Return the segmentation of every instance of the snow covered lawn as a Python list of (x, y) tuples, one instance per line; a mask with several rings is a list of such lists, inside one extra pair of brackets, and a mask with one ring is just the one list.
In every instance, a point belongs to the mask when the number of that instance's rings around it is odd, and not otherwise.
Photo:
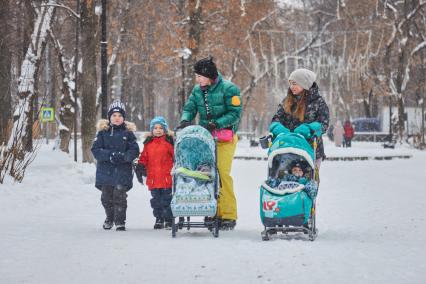
[(426, 283), (426, 242), (426, 188), (424, 184), (426, 173), (426, 153), (405, 149), (413, 155), (413, 159), (384, 161), (325, 162), (322, 166), (317, 212), (319, 235), (315, 242), (305, 241), (303, 235), (263, 242), (260, 237), (262, 227), (259, 217), (258, 186), (266, 176), (266, 161), (235, 160), (233, 170), (239, 209), (239, 218), (236, 230), (232, 232), (222, 232), (217, 240), (206, 230), (179, 231), (176, 239), (172, 239), (170, 231), (154, 231), (148, 191), (138, 183), (128, 194), (127, 232), (105, 231), (100, 227), (105, 217), (100, 202), (100, 192), (94, 188), (94, 165), (73, 164), (71, 156), (52, 151), (44, 145), (22, 184), (0, 185), (0, 283), (225, 283)]

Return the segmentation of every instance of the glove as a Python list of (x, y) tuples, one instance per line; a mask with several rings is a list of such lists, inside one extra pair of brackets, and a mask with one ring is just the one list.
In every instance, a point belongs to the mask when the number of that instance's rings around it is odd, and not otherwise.
[(146, 178), (147, 174), (146, 169), (144, 165), (142, 164), (137, 164), (135, 167), (135, 173), (138, 180), (142, 185), (143, 183), (143, 179), (144, 175)]
[(217, 126), (215, 122), (212, 121), (210, 122), (206, 125), (206, 129), (211, 132), (217, 128)]
[(319, 137), (322, 135), (322, 127), (321, 123), (317, 122), (311, 122), (313, 123), (309, 123), (308, 125), (311, 130), (311, 132), (312, 132), (314, 136)]
[(113, 164), (117, 164), (124, 163), (125, 161), (125, 157), (124, 153), (118, 152), (112, 152), (110, 156), (110, 162)]
[(296, 128), (295, 128), (293, 132), (296, 133), (300, 134), (306, 138), (304, 139), (308, 139), (307, 140), (311, 138), (311, 131), (310, 127), (306, 124), (305, 123), (300, 125)]
[(272, 144), (273, 135), (272, 134), (268, 134), (270, 135), (264, 136), (259, 138), (259, 143), (262, 149), (266, 149), (270, 148), (270, 147)]
[(176, 131), (181, 130), (186, 127), (191, 125), (189, 121), (184, 120), (182, 121), (181, 121), (179, 125), (176, 127)]

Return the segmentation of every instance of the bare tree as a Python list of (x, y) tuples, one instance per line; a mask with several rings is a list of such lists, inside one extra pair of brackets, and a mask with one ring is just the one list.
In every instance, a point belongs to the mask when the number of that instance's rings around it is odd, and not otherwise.
[(1, 32), (0, 35), (0, 96), (1, 103), (0, 106), (0, 145), (6, 143), (8, 138), (9, 122), (11, 118), (11, 92), (10, 88), (11, 84), (11, 72), (12, 66), (10, 46), (9, 42), (11, 37), (9, 31), (10, 31), (9, 14), (9, 0), (8, 0), (3, 3), (3, 6), (0, 10), (0, 26), (7, 32)]
[(421, 36), (416, 29), (416, 20), (426, 6), (426, 1), (417, 1), (419, 0), (410, 1), (406, 0), (402, 1), (396, 1), (388, 0), (383, 2), (384, 8), (389, 12), (383, 15), (390, 19), (392, 30), (391, 35), (387, 41), (385, 49), (385, 68), (387, 75), (389, 87), (392, 93), (397, 98), (398, 114), (398, 130), (400, 138), (402, 139), (405, 127), (404, 128), (405, 114), (404, 101), (407, 94), (407, 85), (410, 80), (410, 73), (415, 57), (422, 49), (426, 48), (426, 40), (424, 34)]
[[(28, 150), (26, 138), (33, 139), (30, 135), (32, 128), (32, 105), (35, 94), (35, 83), (37, 80), (39, 67), (45, 47), (47, 38), (47, 34), (54, 16), (55, 6), (48, 6), (42, 5), (39, 7), (35, 7), (37, 16), (34, 26), (34, 30), (31, 37), (31, 41), (27, 49), (26, 55), (21, 67), (21, 75), (19, 79), (18, 94), (17, 93), (18, 100), (13, 117), (14, 121), (11, 134), (8, 142), (7, 147), (1, 149), (1, 156), (0, 171), (1, 175), (0, 180), (2, 182), (6, 173), (12, 176), (15, 180), (20, 181), (23, 179), (24, 173), (27, 166), (32, 160), (34, 156), (34, 149)], [(56, 0), (50, 0), (48, 4), (55, 4)]]
[(61, 93), (59, 117), (60, 125), (59, 124), (60, 145), (60, 149), (65, 152), (69, 154), (69, 144), (71, 137), (71, 133), (74, 127), (74, 122), (75, 104), (74, 99), (72, 95), (74, 91), (75, 86), (75, 82), (74, 65), (72, 59), (67, 59), (63, 47), (56, 37), (54, 36), (52, 32), (49, 32), (50, 37), (56, 52), (60, 76), (62, 85), (60, 87)]

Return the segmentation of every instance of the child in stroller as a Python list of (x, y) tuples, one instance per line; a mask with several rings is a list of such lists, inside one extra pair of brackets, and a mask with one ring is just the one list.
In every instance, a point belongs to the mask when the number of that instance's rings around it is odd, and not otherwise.
[[(172, 236), (175, 237), (178, 230), (185, 228), (207, 228), (212, 232), (215, 237), (218, 237), (219, 225), (218, 221), (212, 217), (216, 216), (217, 208), (218, 186), (218, 178), (216, 162), (216, 146), (212, 135), (204, 128), (197, 125), (185, 127), (176, 133), (175, 152), (175, 159), (172, 172), (173, 178), (173, 197), (171, 203), (171, 207), (173, 215), (172, 222)], [(192, 217), (204, 217), (202, 220), (195, 222), (190, 219)], [(175, 217), (179, 217), (179, 221), (175, 223)]]
[(314, 240), (316, 236), (315, 219), (315, 198), (317, 193), (318, 185), (315, 179), (315, 152), (312, 147), (302, 135), (290, 132), (286, 132), (277, 135), (272, 144), (268, 153), (268, 178), (262, 185), (260, 189), (260, 204), (261, 208), (260, 213), (262, 222), (265, 228), (262, 234), (262, 240), (269, 240), (270, 236), (279, 232), (286, 234), (290, 232), (301, 232), (309, 234), (309, 240)]
[[(275, 187), (279, 185), (283, 181), (296, 182), (304, 185), (304, 190), (308, 195), (311, 199), (315, 199), (318, 188), (317, 183), (311, 179), (311, 173), (310, 175), (311, 168), (303, 158), (296, 158), (290, 162), (288, 171), (284, 170), (278, 171), (278, 179), (268, 179), (267, 183)], [(291, 155), (290, 158), (287, 154), (286, 158), (291, 159)], [(282, 167), (284, 166), (280, 165)]]

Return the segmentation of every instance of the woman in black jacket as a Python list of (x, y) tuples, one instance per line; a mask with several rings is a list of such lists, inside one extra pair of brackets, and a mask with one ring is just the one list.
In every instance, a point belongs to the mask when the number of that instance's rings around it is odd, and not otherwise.
[[(283, 130), (283, 126), (293, 132), (297, 132), (301, 133), (309, 131), (309, 124), (313, 122), (319, 122), (322, 127), (322, 133), (326, 133), (329, 123), (329, 110), (325, 101), (320, 95), (318, 86), (316, 82), (316, 74), (308, 69), (297, 69), (290, 74), (289, 81), (290, 86), (287, 95), (279, 106), (277, 113), (273, 116), (270, 130), (275, 136)], [(325, 157), (323, 142), (320, 136), (318, 140), (318, 145), (316, 153), (316, 165), (319, 168), (321, 162)]]

